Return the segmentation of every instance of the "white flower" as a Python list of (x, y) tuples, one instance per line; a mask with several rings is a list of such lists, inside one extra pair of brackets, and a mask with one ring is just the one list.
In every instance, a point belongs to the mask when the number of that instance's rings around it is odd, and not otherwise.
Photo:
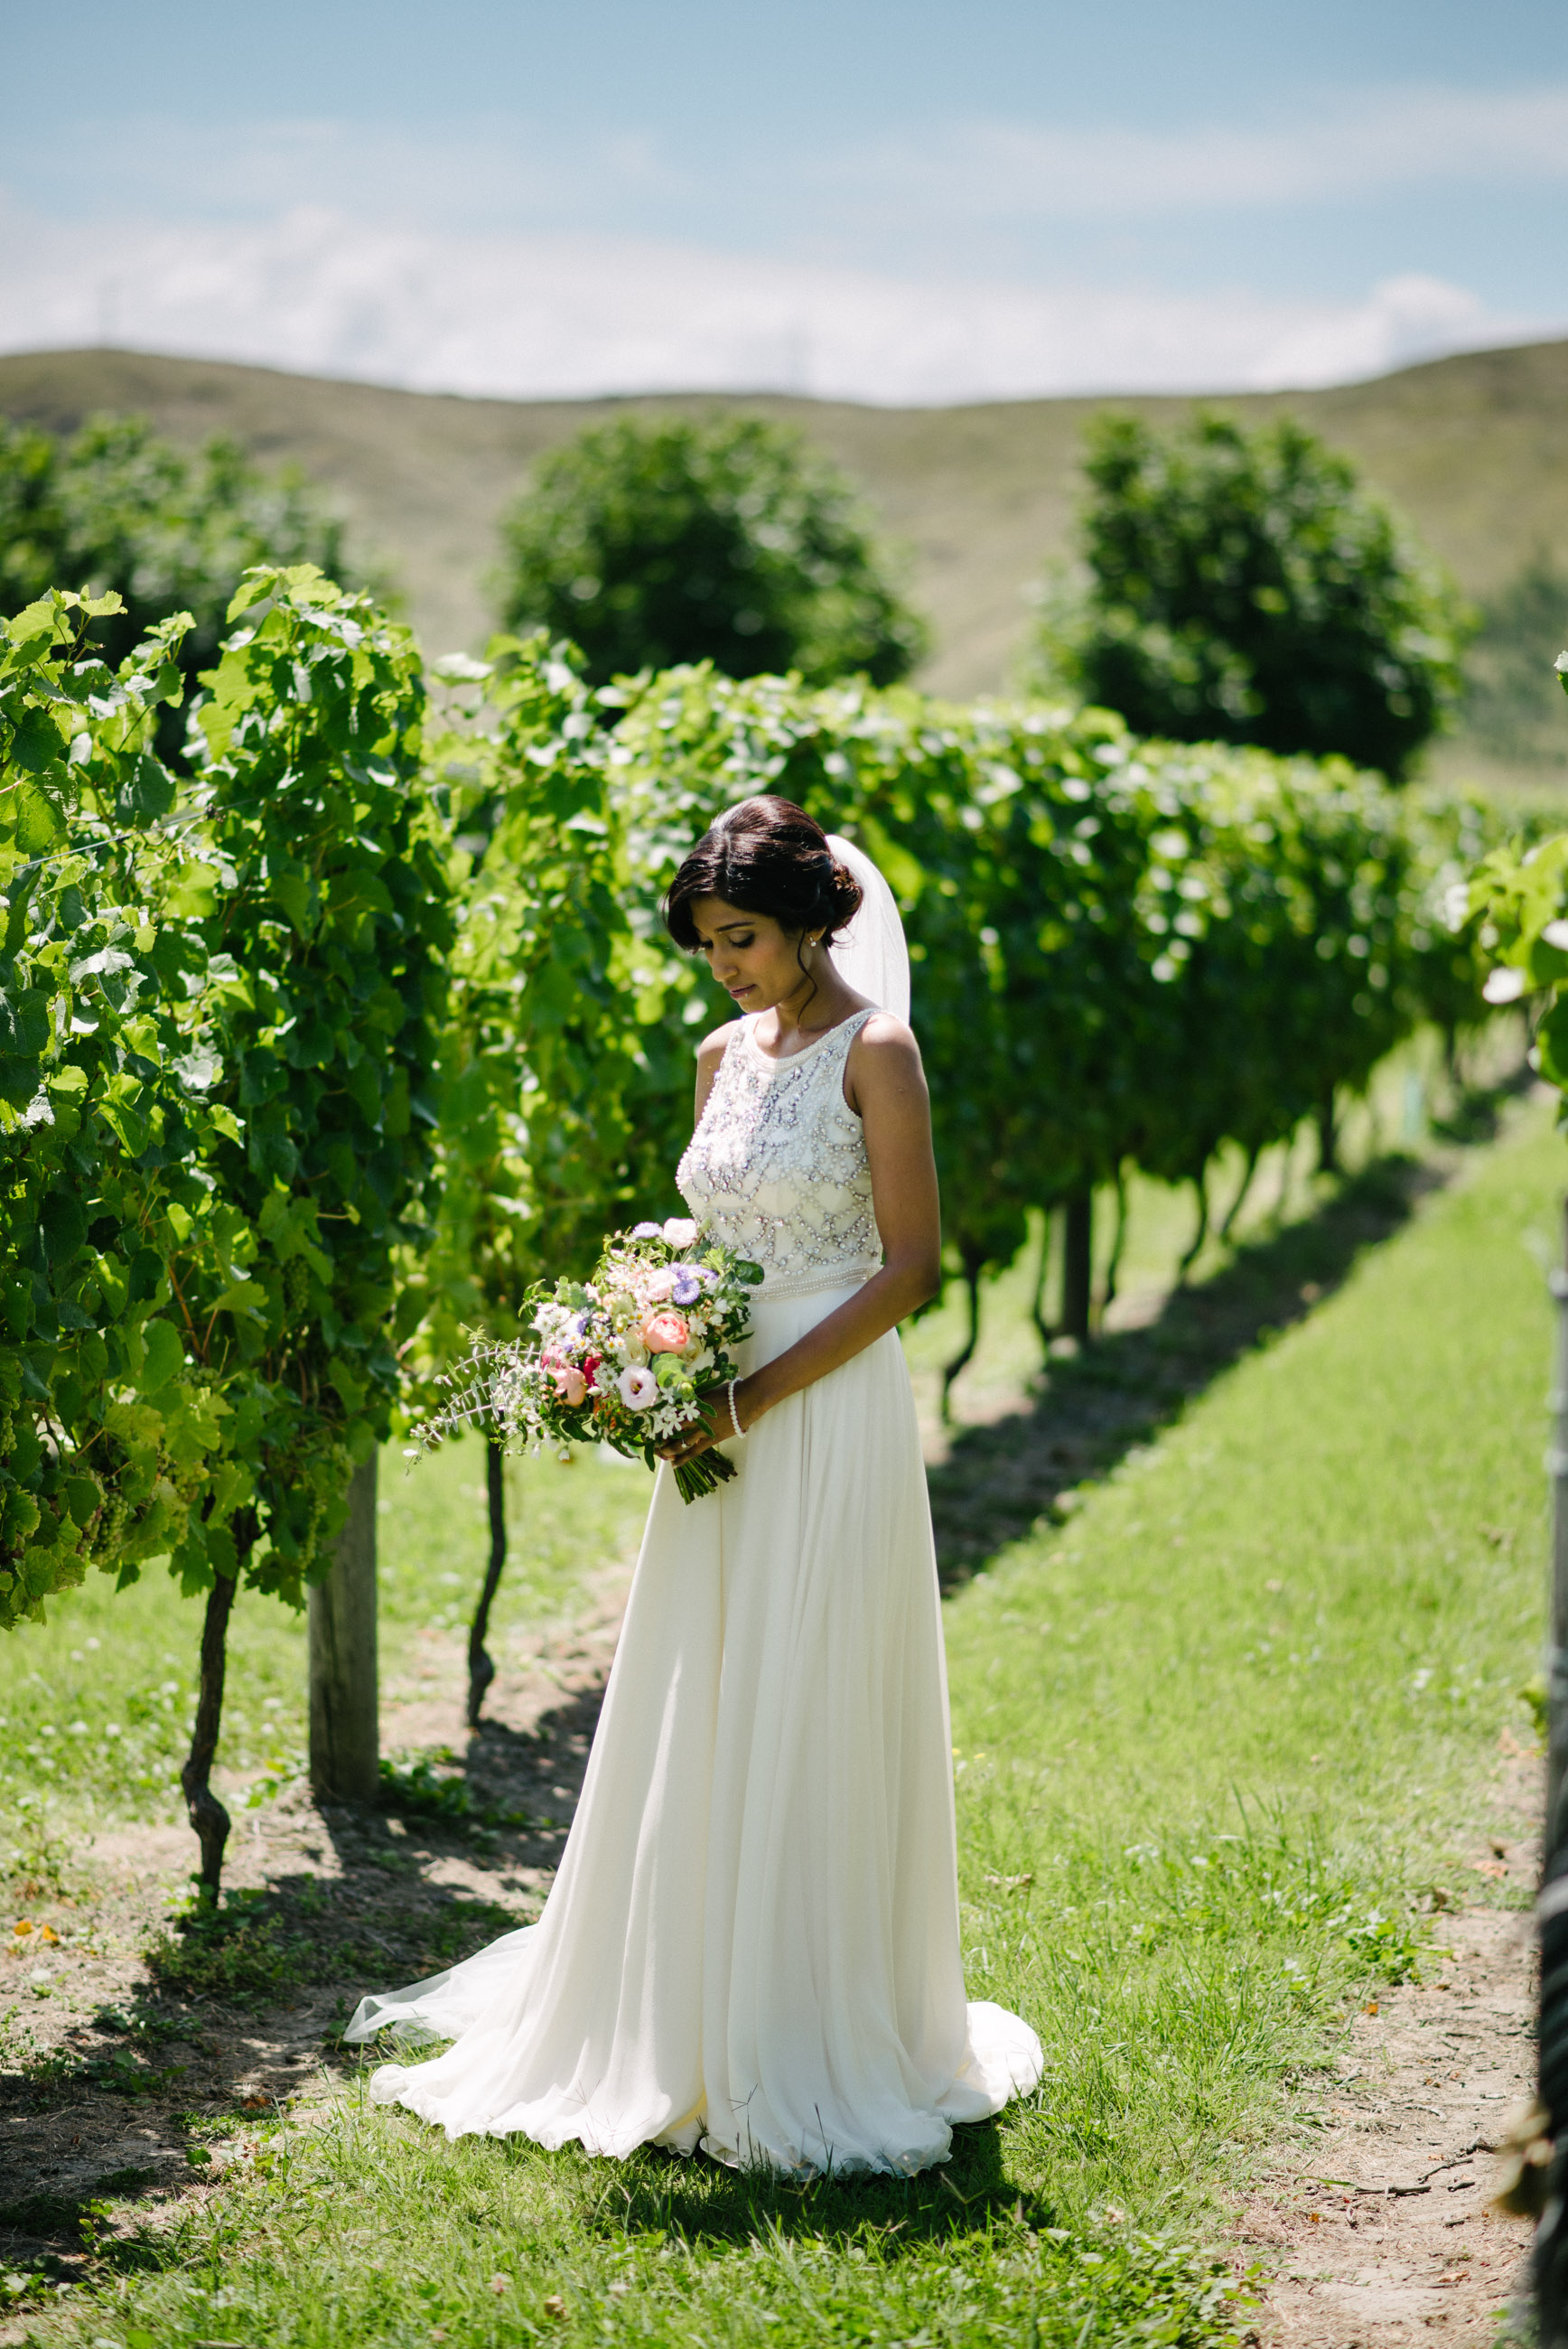
[(659, 1392), (657, 1381), (650, 1371), (641, 1366), (631, 1366), (622, 1372), (616, 1382), (621, 1400), (630, 1409), (636, 1412), (645, 1411), (657, 1400)]
[(672, 1216), (663, 1225), (663, 1237), (671, 1247), (683, 1249), (694, 1244), (697, 1235), (697, 1225), (694, 1219)]
[(1443, 918), (1447, 928), (1455, 932), (1462, 928), (1470, 915), (1470, 884), (1465, 881), (1456, 881), (1449, 885), (1443, 893), (1442, 906)]
[(1541, 934), (1545, 943), (1561, 951), (1568, 951), (1568, 920), (1559, 918), (1546, 925)]
[(1484, 999), (1494, 1006), (1503, 1005), (1515, 1001), (1526, 991), (1527, 981), (1524, 971), (1512, 967), (1503, 966), (1496, 968), (1488, 976), (1482, 989)]

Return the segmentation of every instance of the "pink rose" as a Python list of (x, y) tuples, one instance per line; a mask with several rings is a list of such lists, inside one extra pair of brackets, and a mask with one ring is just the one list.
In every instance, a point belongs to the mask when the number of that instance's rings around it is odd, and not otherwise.
[(552, 1369), (552, 1373), (558, 1393), (569, 1407), (575, 1408), (582, 1404), (587, 1393), (587, 1382), (582, 1371), (575, 1365), (564, 1364)]
[(681, 1351), (689, 1342), (689, 1327), (685, 1318), (676, 1311), (663, 1311), (647, 1315), (642, 1325), (643, 1337), (650, 1353), (674, 1353)]
[(652, 1273), (645, 1283), (645, 1295), (651, 1303), (667, 1302), (673, 1296), (676, 1279), (675, 1269), (666, 1268)]

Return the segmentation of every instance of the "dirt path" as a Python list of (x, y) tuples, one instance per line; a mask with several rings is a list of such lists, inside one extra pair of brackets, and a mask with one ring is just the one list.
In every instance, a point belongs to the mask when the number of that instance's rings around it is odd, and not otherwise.
[[(1534, 1996), (1532, 1923), (1528, 1909), (1468, 1906), (1439, 1920), (1439, 1941), (1449, 1953), (1435, 1978), (1389, 1992), (1351, 2019), (1335, 2064), (1312, 2102), (1303, 2101), (1291, 2143), (1281, 2148), (1270, 2182), (1243, 2204), (1240, 2225), (1270, 2277), (1256, 2330), (1264, 2349), (1385, 2349), (1437, 2337), (1455, 2349), (1492, 2349), (1522, 2288), (1530, 2228), (1490, 2209), (1499, 2165), (1493, 2151), (1511, 2113), (1532, 2094)], [(1516, 1754), (1504, 1757), (1500, 1794), (1521, 1831), (1472, 1855), (1473, 1872), (1523, 1890), (1533, 1885), (1540, 1859), (1532, 1827), (1540, 1764)]]

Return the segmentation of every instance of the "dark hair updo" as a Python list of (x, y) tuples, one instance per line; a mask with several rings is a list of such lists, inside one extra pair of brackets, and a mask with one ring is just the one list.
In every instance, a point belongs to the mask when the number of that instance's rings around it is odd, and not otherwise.
[(704, 835), (681, 864), (664, 902), (664, 919), (673, 940), (690, 952), (699, 946), (692, 908), (699, 899), (717, 898), (742, 911), (772, 916), (788, 932), (820, 931), (826, 946), (850, 921), (861, 904), (862, 891), (847, 867), (836, 859), (820, 827), (799, 807), (782, 798), (767, 795), (750, 798), (729, 812)]

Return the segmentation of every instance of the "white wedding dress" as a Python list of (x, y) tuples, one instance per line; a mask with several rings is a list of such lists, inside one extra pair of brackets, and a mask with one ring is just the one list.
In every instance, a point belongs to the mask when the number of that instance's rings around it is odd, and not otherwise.
[[(948, 2157), (952, 2123), (978, 2121), (1038, 2084), (1043, 2056), (1032, 2029), (991, 2002), (966, 2003), (961, 1965), (948, 1705), (934, 1554), (911, 1384), (897, 1333), (890, 1332), (725, 1446), (738, 1477), (688, 1507), (661, 1466), (576, 1818), (542, 1918), (429, 1982), (363, 2001), (345, 2036), (364, 2041), (389, 2024), (455, 2041), (436, 2059), (377, 2069), (370, 2089), (458, 2135), (511, 2133), (616, 2158), (646, 2142), (789, 2172), (916, 2171)], [(677, 1179), (693, 1216), (765, 1269), (742, 1368), (772, 1359), (853, 1292), (881, 1262), (863, 1137), (843, 1094), (845, 1062), (863, 1011), (788, 1060), (764, 1055), (747, 1020), (737, 1025)]]

